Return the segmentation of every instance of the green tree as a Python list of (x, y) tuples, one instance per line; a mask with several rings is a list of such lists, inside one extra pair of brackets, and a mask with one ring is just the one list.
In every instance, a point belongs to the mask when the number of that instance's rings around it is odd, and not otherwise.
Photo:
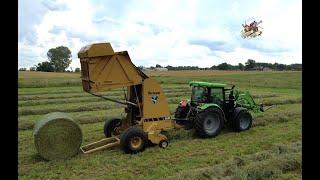
[(53, 72), (54, 70), (54, 68), (50, 62), (46, 61), (44, 62), (38, 63), (37, 67), (36, 65), (36, 69), (37, 71), (48, 72)]
[(156, 64), (156, 68), (162, 68), (162, 66), (158, 64)]
[(71, 56), (71, 52), (68, 47), (62, 46), (58, 46), (60, 47), (52, 48), (47, 52), (47, 56), (50, 62), (53, 67), (55, 72), (64, 72), (69, 66), (72, 60), (71, 61), (72, 54)]
[(80, 72), (80, 68), (75, 68), (75, 72)]
[(241, 63), (239, 63), (238, 66), (240, 70), (244, 70), (244, 65)]
[(138, 66), (138, 69), (143, 70), (145, 69), (145, 67), (141, 65), (142, 66)]
[(245, 64), (245, 69), (247, 70), (251, 70), (256, 67), (256, 63), (255, 60), (249, 59), (248, 60)]
[(30, 67), (30, 71), (36, 71), (36, 67), (34, 66), (32, 67)]
[(222, 70), (231, 70), (232, 69), (232, 65), (225, 63), (221, 63), (223, 64), (219, 64), (217, 67), (217, 69)]
[(19, 71), (26, 71), (26, 68), (19, 68), (18, 72)]

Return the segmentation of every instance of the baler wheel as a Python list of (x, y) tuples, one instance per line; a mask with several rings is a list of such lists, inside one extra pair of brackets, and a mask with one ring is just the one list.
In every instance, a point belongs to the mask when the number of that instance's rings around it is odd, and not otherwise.
[(162, 140), (161, 142), (160, 140), (159, 147), (163, 148), (167, 148), (169, 144), (167, 140)]
[(122, 151), (123, 149), (125, 153), (134, 153), (142, 152), (145, 148), (147, 146), (148, 138), (147, 140), (147, 135), (141, 128), (137, 127), (131, 127), (127, 129), (120, 135), (120, 144)]
[(105, 121), (104, 130), (105, 137), (110, 137), (114, 135), (118, 135), (119, 133), (117, 131), (117, 126), (118, 128), (121, 124), (121, 120), (118, 118), (111, 118), (113, 119), (109, 119)]

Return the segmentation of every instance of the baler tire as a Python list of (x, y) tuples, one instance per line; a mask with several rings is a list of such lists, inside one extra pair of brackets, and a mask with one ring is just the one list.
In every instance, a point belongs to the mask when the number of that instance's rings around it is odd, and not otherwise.
[(161, 142), (160, 140), (159, 147), (164, 149), (168, 147), (169, 146), (169, 142), (166, 140), (162, 140)]
[[(220, 109), (216, 108), (209, 108), (204, 111), (197, 114), (195, 121), (195, 126), (194, 126), (196, 134), (201, 137), (204, 138), (214, 137), (218, 135), (221, 131), (224, 125), (224, 118), (223, 114)], [(208, 125), (213, 127), (210, 129), (212, 130), (208, 129)], [(212, 123), (214, 124), (209, 124)], [(206, 126), (207, 124), (207, 128)]]
[(110, 137), (112, 136), (115, 129), (115, 128), (120, 126), (121, 125), (120, 122), (121, 124), (121, 119), (117, 118), (113, 118), (111, 119), (107, 119), (105, 122), (104, 127), (104, 131), (105, 137)]
[[(252, 124), (252, 117), (250, 113), (249, 114), (248, 110), (241, 110), (233, 120), (232, 124), (233, 126), (233, 130), (237, 132), (239, 132), (247, 130), (251, 128)], [(243, 121), (244, 120), (246, 121)]]
[[(144, 151), (144, 150), (147, 145), (148, 141), (147, 134), (139, 127), (131, 127), (127, 129), (120, 135), (120, 146), (122, 150), (126, 153), (134, 154), (140, 152)], [(134, 147), (132, 143), (134, 140), (134, 138), (142, 142), (136, 146), (138, 147)]]

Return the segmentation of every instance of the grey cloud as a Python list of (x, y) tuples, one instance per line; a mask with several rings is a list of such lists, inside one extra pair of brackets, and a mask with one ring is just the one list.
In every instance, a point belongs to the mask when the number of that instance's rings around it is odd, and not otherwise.
[[(22, 67), (30, 67), (35, 65), (40, 62), (38, 61), (40, 60), (41, 62), (42, 58), (34, 54), (27, 51), (28, 50), (23, 50), (18, 53), (18, 65)], [(43, 61), (45, 60), (47, 59), (43, 59)]]
[(54, 26), (50, 31), (49, 29), (49, 33), (55, 34), (59, 34), (60, 32), (65, 30), (65, 28), (57, 26)]
[(88, 42), (96, 40), (99, 37), (97, 36), (91, 36), (85, 33), (86, 32), (81, 32), (68, 29), (64, 27), (58, 26), (54, 26), (53, 28), (49, 30), (49, 33), (56, 34), (58, 34), (62, 32), (63, 31), (65, 32), (67, 37), (70, 38), (78, 38), (83, 41), (90, 41)]
[(101, 18), (96, 18), (92, 20), (92, 22), (97, 24), (106, 23), (116, 25), (120, 25), (120, 23), (115, 20), (114, 20), (111, 18), (105, 16)]
[(25, 40), (26, 45), (35, 45), (37, 42), (37, 34), (33, 34), (31, 31), (28, 31), (24, 32), (19, 32), (19, 37), (20, 35), (19, 39), (22, 40), (22, 39)]
[(141, 22), (137, 22), (135, 23), (141, 26), (145, 26), (151, 29), (155, 35), (159, 34), (160, 32), (169, 31), (170, 31), (170, 28), (162, 26), (161, 26), (154, 24), (147, 23)]
[(23, 39), (26, 43), (30, 45), (34, 45), (37, 41), (37, 37), (35, 31), (35, 25), (39, 23), (40, 23), (41, 19), (46, 12), (46, 9), (42, 3), (38, 1), (26, 0), (19, 0), (18, 3), (19, 4), (18, 9), (18, 40), (20, 43)]
[(62, 11), (67, 9), (66, 5), (64, 4), (59, 4), (54, 0), (45, 0), (41, 2), (43, 3), (42, 4), (48, 9), (52, 11)]
[(256, 50), (260, 52), (269, 54), (281, 53), (290, 51), (290, 49), (286, 48), (279, 47), (279, 46), (275, 44), (273, 45), (263, 44), (263, 42), (254, 42), (256, 43), (250, 42), (245, 42), (247, 43), (242, 43), (241, 46), (248, 49)]
[(217, 51), (232, 52), (234, 50), (235, 46), (233, 44), (226, 42), (222, 41), (218, 41), (202, 40), (190, 40), (189, 42), (190, 44), (206, 46), (207, 47), (212, 51)]
[(66, 36), (69, 38), (78, 38), (82, 41), (87, 42), (97, 41), (101, 39), (101, 36), (97, 35), (93, 35), (93, 36), (87, 34), (83, 32), (75, 32), (67, 30), (66, 32)]

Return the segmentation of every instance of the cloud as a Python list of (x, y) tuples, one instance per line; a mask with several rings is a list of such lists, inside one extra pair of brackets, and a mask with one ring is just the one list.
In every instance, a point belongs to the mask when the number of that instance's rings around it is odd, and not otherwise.
[(58, 34), (65, 30), (65, 28), (57, 26), (55, 26), (47, 32), (54, 34)]
[(62, 11), (67, 9), (65, 4), (62, 4), (61, 0), (59, 3), (57, 0), (44, 0), (42, 3), (45, 7), (52, 11)]
[[(202, 67), (208, 67), (224, 62), (231, 64), (243, 63), (250, 58), (259, 61), (285, 63), (301, 63), (302, 59), (302, 34), (301, 1), (296, 0), (292, 1), (247, 1), (230, 0), (225, 2), (207, 0), (199, 1), (193, 0), (185, 1), (181, 0), (173, 1), (166, 0), (162, 1), (134, 0), (125, 1), (99, 0), (84, 0), (80, 2), (76, 0), (46, 0), (41, 2), (28, 0), (19, 1), (18, 18), (18, 42), (19, 46), (18, 55), (18, 62), (19, 66), (29, 67), (40, 62), (47, 60), (46, 53), (49, 49), (61, 45), (69, 47), (72, 53), (72, 68), (81, 67), (77, 54), (81, 47), (90, 43), (99, 42), (110, 42), (115, 51), (127, 50), (136, 65), (153, 66), (158, 63), (163, 66), (170, 65), (192, 65)], [(263, 35), (257, 38), (249, 40), (240, 38), (241, 24), (250, 17), (255, 17), (263, 20)]]
[(286, 52), (290, 51), (290, 49), (285, 47), (283, 47), (278, 44), (261, 43), (252, 42), (248, 42), (246, 43), (242, 43), (241, 46), (245, 48), (261, 52), (262, 53), (279, 53)]
[(235, 47), (230, 43), (222, 41), (218, 41), (202, 40), (192, 40), (188, 42), (191, 44), (200, 45), (208, 47), (211, 51), (218, 51), (231, 52), (233, 51)]

